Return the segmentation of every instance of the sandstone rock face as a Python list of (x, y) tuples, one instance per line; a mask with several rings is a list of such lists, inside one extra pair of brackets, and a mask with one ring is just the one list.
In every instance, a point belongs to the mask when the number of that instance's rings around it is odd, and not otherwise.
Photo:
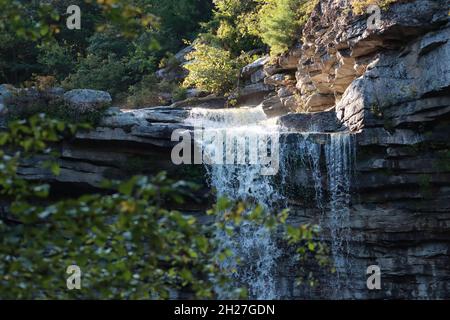
[[(448, 8), (449, 1), (401, 1), (382, 14), (382, 24), (380, 29), (372, 31), (366, 29), (367, 16), (353, 17), (343, 11), (343, 1), (320, 1), (303, 33), (305, 40), (297, 74), (297, 88), (305, 102), (315, 95), (333, 95), (336, 99), (336, 118), (345, 128), (354, 132), (353, 141), (356, 155), (352, 165), (349, 218), (342, 226), (349, 234), (347, 262), (345, 267), (338, 268), (339, 278), (326, 273), (321, 274), (321, 284), (314, 289), (298, 288), (292, 285), (295, 278), (291, 268), (280, 272), (280, 287), (285, 298), (316, 298), (333, 297), (357, 299), (377, 298), (386, 299), (392, 298), (439, 299), (450, 297), (450, 143), (450, 94), (449, 67), (450, 55), (449, 18), (446, 10), (441, 10), (444, 2)], [(295, 223), (320, 223), (321, 219), (331, 219), (333, 206), (325, 203), (325, 214), (311, 204), (311, 199), (303, 195), (290, 197)], [(290, 115), (280, 118), (281, 122), (296, 131), (309, 130), (313, 114)], [(294, 185), (303, 177), (308, 177), (306, 184), (310, 194), (314, 194), (313, 167), (299, 167), (296, 173), (291, 172), (291, 181), (286, 183)], [(369, 265), (377, 265), (381, 268), (382, 290), (368, 290), (366, 270)], [(321, 183), (326, 191), (332, 164), (328, 168), (321, 165)], [(325, 238), (332, 244), (331, 230), (324, 227)], [(338, 281), (339, 294), (334, 293), (329, 284)], [(322, 149), (322, 159), (326, 152)]]
[[(402, 1), (392, 4), (387, 11), (382, 12), (380, 28), (371, 31), (367, 27), (368, 15), (354, 16), (349, 8), (348, 1), (333, 0), (328, 1), (322, 0), (315, 9), (311, 17), (304, 28), (300, 44), (278, 59), (277, 63), (266, 64), (265, 69), (267, 76), (266, 83), (284, 86), (281, 75), (295, 75), (296, 79), (295, 87), (300, 98), (298, 102), (292, 106), (292, 111), (301, 112), (315, 112), (325, 110), (339, 102), (345, 91), (354, 80), (364, 74), (368, 65), (375, 61), (380, 52), (388, 50), (398, 51), (412, 40), (446, 24), (448, 17), (447, 11), (442, 9), (443, 1)], [(433, 49), (425, 43), (431, 39), (423, 44), (424, 48)], [(437, 43), (444, 40), (436, 39)]]
[(265, 100), (261, 103), (261, 105), (266, 115), (270, 118), (279, 116), (287, 114), (289, 110), (285, 105), (282, 101), (278, 95), (273, 94), (271, 95), (266, 96)]
[(110, 105), (112, 101), (112, 99), (109, 93), (104, 91), (95, 90), (89, 89), (75, 89), (64, 93), (64, 100), (70, 105), (81, 110), (92, 110), (101, 109)]
[(293, 60), (294, 54), (290, 53), (279, 59), (283, 61), (283, 66), (273, 63), (269, 57), (265, 56), (244, 67), (241, 72), (241, 79), (243, 82), (238, 94), (238, 105), (242, 106), (244, 105), (248, 106), (261, 104), (266, 113), (269, 117), (273, 117), (285, 114), (293, 110), (297, 110), (297, 100), (295, 96), (296, 92), (295, 85), (295, 78), (292, 71), (292, 65), (288, 65), (289, 61)]
[(293, 113), (279, 117), (278, 123), (292, 130), (300, 132), (336, 132), (340, 130), (341, 124), (336, 117), (334, 109), (329, 111), (320, 112), (312, 113)]
[(254, 75), (258, 73), (263, 69), (264, 65), (268, 63), (269, 62), (269, 58), (267, 55), (256, 60), (243, 68), (241, 72), (241, 76), (244, 78), (251, 78), (253, 74)]
[(306, 102), (306, 110), (310, 111), (311, 112), (320, 111), (334, 105), (334, 100), (335, 102), (334, 96), (317, 93), (315, 93), (310, 96)]
[(352, 130), (359, 130), (363, 127), (383, 126), (387, 125), (392, 128), (433, 121), (438, 117), (443, 117), (450, 112), (450, 67), (448, 63), (440, 63), (444, 61), (450, 61), (450, 27), (445, 27), (440, 30), (427, 33), (422, 37), (406, 46), (401, 53), (403, 58), (399, 61), (398, 52), (380, 54), (378, 59), (369, 65), (364, 75), (353, 82), (337, 105), (337, 117)]
[[(265, 82), (266, 74), (264, 71), (265, 66), (270, 60), (269, 56), (263, 56), (243, 68), (242, 68), (240, 77), (241, 79), (240, 87), (236, 95), (231, 97), (236, 99), (239, 106), (254, 106), (258, 105), (273, 94), (274, 88), (271, 84)], [(274, 105), (272, 109), (278, 109)]]
[(150, 174), (165, 170), (172, 173), (181, 169), (173, 165), (170, 156), (170, 150), (177, 142), (171, 141), (172, 132), (176, 129), (190, 129), (182, 123), (188, 114), (188, 109), (165, 107), (155, 107), (145, 109), (121, 111), (115, 108), (109, 109), (99, 126), (94, 130), (78, 132), (74, 138), (69, 141), (65, 141), (60, 147), (61, 157), (59, 163), (61, 167), (61, 174), (57, 176), (52, 175), (50, 171), (40, 167), (43, 159), (35, 158), (24, 163), (19, 173), (30, 179), (41, 179), (56, 183), (72, 184), (92, 188), (98, 187), (104, 178), (123, 178), (136, 173)]
[(239, 104), (247, 106), (253, 105), (257, 105), (262, 102), (267, 95), (273, 91), (273, 87), (260, 82), (258, 83), (254, 83), (247, 85), (240, 89), (237, 98)]
[(279, 57), (278, 62), (279, 66), (284, 70), (293, 70), (297, 69), (297, 66), (300, 58), (302, 54), (301, 46), (298, 46), (293, 48), (287, 53), (286, 54)]
[[(352, 141), (356, 156), (347, 160), (353, 164), (350, 189), (349, 218), (341, 227), (349, 231), (347, 264), (338, 268), (339, 277), (325, 272), (320, 275), (320, 284), (315, 289), (294, 287), (296, 272), (289, 262), (289, 255), (282, 260), (277, 279), (282, 298), (336, 298), (369, 299), (409, 298), (424, 299), (450, 297), (450, 168), (449, 164), (450, 106), (448, 11), (442, 9), (442, 1), (400, 1), (382, 13), (382, 24), (377, 30), (367, 30), (368, 15), (353, 16), (344, 0), (321, 0), (303, 31), (303, 42), (274, 63), (270, 60), (262, 66), (266, 76), (263, 82), (275, 88), (263, 99), (262, 106), (269, 116), (281, 116), (278, 122), (293, 131), (308, 136), (322, 146), (320, 181), (325, 194), (329, 183), (328, 172), (341, 163), (324, 165), (328, 132), (354, 131)], [(289, 172), (288, 189), (298, 185), (298, 181), (308, 177), (306, 185), (301, 193), (289, 197), (293, 223), (320, 223), (322, 218), (331, 219), (333, 209), (329, 202), (322, 213), (306, 194), (315, 194), (315, 190), (308, 190), (318, 183), (312, 178), (314, 169), (306, 165)], [(373, 291), (366, 288), (367, 268), (370, 264), (381, 267), (382, 289)], [(323, 231), (325, 240), (331, 244), (333, 239), (332, 231), (325, 226)], [(334, 282), (339, 289), (339, 295), (329, 284)], [(282, 116), (287, 111), (302, 112)], [(299, 134), (292, 133), (287, 137), (294, 138)], [(298, 148), (298, 143), (293, 143), (292, 149)]]

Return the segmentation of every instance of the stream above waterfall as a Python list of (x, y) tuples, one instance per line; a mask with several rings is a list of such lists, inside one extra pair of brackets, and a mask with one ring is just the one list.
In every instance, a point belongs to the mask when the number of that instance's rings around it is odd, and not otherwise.
[[(349, 237), (348, 222), (350, 218), (350, 189), (355, 151), (352, 134), (344, 132), (329, 133), (292, 131), (278, 123), (277, 118), (267, 118), (262, 107), (254, 107), (230, 109), (210, 109), (196, 108), (192, 109), (186, 123), (197, 128), (202, 128), (204, 133), (222, 133), (231, 138), (215, 143), (206, 138), (196, 139), (195, 143), (204, 150), (226, 157), (228, 151), (247, 155), (247, 161), (252, 151), (249, 143), (242, 149), (236, 148), (234, 138), (260, 139), (264, 137), (271, 137), (272, 145), (279, 144), (277, 148), (272, 148), (271, 152), (277, 152), (278, 169), (276, 175), (261, 175), (261, 168), (266, 164), (256, 163), (229, 163), (224, 161), (219, 164), (205, 164), (210, 185), (216, 192), (218, 197), (226, 197), (232, 200), (261, 204), (268, 212), (275, 213), (290, 206), (290, 200), (304, 198), (308, 196), (305, 190), (313, 190), (314, 205), (320, 213), (319, 224), (328, 228), (331, 234), (330, 249), (336, 271), (335, 282), (329, 284), (335, 294), (341, 289), (343, 279), (350, 268), (347, 262)], [(236, 276), (237, 281), (246, 285), (251, 298), (260, 299), (280, 299), (281, 295), (277, 278), (279, 259), (283, 254), (275, 235), (264, 227), (248, 224), (239, 233), (230, 237), (224, 234), (219, 235), (222, 245), (229, 247), (243, 263), (230, 266), (237, 269)], [(236, 262), (228, 261), (230, 265)]]

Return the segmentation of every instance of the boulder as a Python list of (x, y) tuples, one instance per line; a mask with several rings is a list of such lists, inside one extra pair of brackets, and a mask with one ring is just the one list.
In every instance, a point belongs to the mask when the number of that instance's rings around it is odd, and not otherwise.
[(290, 130), (301, 132), (335, 132), (341, 130), (341, 124), (338, 120), (333, 109), (329, 111), (320, 112), (314, 113), (293, 113), (283, 116), (278, 119), (278, 124), (283, 126)]
[(444, 117), (450, 113), (450, 68), (448, 63), (440, 63), (450, 60), (450, 26), (441, 30), (428, 33), (406, 47), (400, 63), (398, 53), (389, 53), (381, 54), (378, 59), (368, 65), (367, 70), (363, 76), (353, 81), (342, 97), (336, 108), (338, 116), (351, 130), (359, 130), (365, 127), (391, 126), (393, 130), (396, 127), (414, 126), (433, 121), (438, 117)]
[(311, 95), (307, 101), (306, 104), (306, 110), (314, 112), (317, 111), (322, 111), (334, 105), (335, 101), (335, 99), (333, 95), (326, 95), (318, 93), (314, 93), (316, 94)]
[(7, 84), (4, 84), (0, 85), (0, 115), (5, 113), (6, 111), (6, 100), (10, 98), (16, 90), (12, 85)]
[(288, 113), (289, 112), (289, 108), (285, 107), (285, 106), (277, 95), (273, 95), (273, 96), (266, 98), (261, 104), (262, 107), (265, 113), (269, 118), (283, 115)]
[(263, 70), (264, 69), (260, 69), (258, 70), (252, 74), (251, 75), (250, 79), (251, 83), (257, 83), (263, 81), (266, 76)]
[(188, 74), (188, 70), (183, 67), (188, 63), (187, 56), (194, 50), (194, 46), (187, 46), (178, 52), (174, 55), (175, 63), (157, 71), (156, 76), (162, 80), (169, 81), (167, 82), (183, 81)]
[(219, 96), (213, 95), (210, 95), (203, 97), (204, 96), (188, 98), (184, 100), (175, 102), (169, 107), (176, 108), (223, 108), (226, 102), (226, 98)]
[(67, 103), (73, 107), (80, 109), (82, 111), (89, 111), (101, 109), (107, 107), (111, 104), (112, 100), (111, 96), (108, 92), (96, 90), (88, 89), (76, 89), (66, 92), (63, 97), (66, 103)]
[(238, 104), (256, 105), (260, 104), (264, 99), (264, 98), (268, 93), (273, 92), (274, 87), (261, 83), (257, 83), (255, 84), (251, 84), (244, 87), (240, 89), (238, 96)]
[(270, 59), (269, 56), (264, 56), (247, 65), (243, 68), (241, 72), (241, 76), (244, 78), (250, 78), (252, 74), (253, 74), (258, 71), (263, 69), (266, 64), (268, 63)]

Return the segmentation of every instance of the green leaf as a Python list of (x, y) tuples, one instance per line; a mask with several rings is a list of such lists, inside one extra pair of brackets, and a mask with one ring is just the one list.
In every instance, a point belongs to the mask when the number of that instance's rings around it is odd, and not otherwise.
[(41, 26), (39, 31), (41, 36), (44, 36), (48, 34), (49, 33), (49, 29), (48, 25), (45, 24)]
[(138, 178), (137, 177), (133, 177), (127, 181), (120, 184), (118, 190), (121, 193), (127, 196), (130, 196), (136, 183)]
[(51, 169), (52, 173), (56, 176), (59, 176), (61, 172), (61, 169), (58, 163), (54, 162), (51, 165)]

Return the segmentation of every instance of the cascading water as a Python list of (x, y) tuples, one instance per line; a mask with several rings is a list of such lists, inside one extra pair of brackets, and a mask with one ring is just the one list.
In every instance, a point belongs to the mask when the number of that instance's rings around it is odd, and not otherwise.
[[(247, 223), (240, 228), (239, 234), (229, 237), (225, 232), (219, 235), (222, 246), (233, 249), (235, 257), (246, 263), (242, 265), (237, 265), (235, 260), (227, 260), (227, 267), (237, 269), (237, 279), (247, 285), (251, 297), (258, 299), (277, 299), (275, 276), (276, 260), (281, 253), (271, 232), (265, 226), (257, 226)], [(257, 140), (272, 134), (277, 134), (279, 130), (275, 122), (268, 120), (261, 107), (222, 110), (206, 109), (193, 109), (187, 121), (190, 125), (204, 128), (205, 135), (217, 136), (217, 134), (224, 134), (232, 143), (225, 143), (224, 152), (237, 153), (237, 156), (249, 157), (250, 150), (244, 146), (238, 151), (237, 141), (243, 138)], [(271, 177), (260, 173), (264, 165), (259, 163), (243, 164), (234, 164), (210, 165), (206, 166), (211, 184), (216, 190), (219, 197), (224, 196), (234, 200), (248, 201), (258, 203), (267, 209), (273, 208), (274, 203), (280, 200), (281, 196), (274, 187)], [(198, 142), (206, 152), (213, 153), (207, 148), (220, 149), (217, 145), (206, 139)]]
[(348, 262), (350, 233), (349, 225), (350, 217), (350, 187), (352, 172), (352, 162), (354, 153), (354, 149), (351, 135), (347, 134), (331, 134), (330, 141), (325, 147), (326, 158), (328, 177), (329, 203), (329, 210), (330, 214), (329, 221), (329, 226), (331, 234), (331, 249), (336, 271), (336, 276), (333, 287), (335, 298), (341, 293), (343, 283), (348, 286), (347, 280), (351, 272), (351, 267)]
[[(345, 133), (295, 133), (295, 143), (286, 143), (283, 139), (279, 139), (280, 134), (287, 133), (285, 129), (276, 124), (276, 118), (267, 119), (262, 107), (232, 109), (210, 109), (196, 108), (192, 110), (186, 124), (203, 129), (206, 136), (226, 135), (226, 139), (219, 143), (204, 137), (195, 141), (206, 153), (213, 156), (218, 153), (222, 157), (235, 153), (243, 159), (249, 159), (248, 140), (269, 136), (281, 143), (279, 154), (279, 185), (275, 181), (274, 176), (260, 174), (265, 164), (239, 162), (232, 164), (225, 161), (220, 164), (206, 165), (211, 185), (217, 192), (218, 197), (225, 196), (233, 200), (242, 200), (258, 203), (270, 211), (278, 210), (280, 205), (287, 206), (287, 200), (284, 190), (286, 179), (291, 176), (293, 168), (289, 165), (290, 159), (295, 158), (310, 169), (317, 207), (322, 214), (320, 222), (329, 228), (331, 235), (331, 252), (336, 271), (336, 278), (330, 286), (336, 294), (341, 288), (343, 275), (349, 268), (347, 261), (349, 234), (348, 230), (350, 195), (350, 182), (352, 164), (353, 146), (351, 134)], [(257, 226), (248, 223), (242, 227), (239, 233), (230, 237), (223, 233), (219, 235), (222, 245), (233, 250), (234, 257), (244, 262), (238, 265), (235, 260), (226, 260), (227, 267), (236, 268), (236, 279), (247, 286), (251, 297), (257, 299), (276, 299), (281, 297), (277, 287), (277, 260), (282, 254), (274, 235), (263, 226)], [(311, 138), (312, 135), (322, 135), (326, 137), (324, 145)], [(323, 158), (326, 166), (327, 176), (322, 175), (321, 165)], [(247, 138), (246, 144), (239, 146), (238, 139)], [(325, 177), (328, 184), (323, 183)], [(326, 197), (324, 187), (327, 188)], [(297, 197), (304, 196), (298, 193)]]
[[(293, 162), (293, 158), (299, 160), (304, 168), (308, 168), (310, 178), (294, 182), (305, 188), (313, 187), (316, 207), (320, 213), (319, 224), (329, 230), (331, 256), (336, 273), (328, 285), (334, 298), (339, 298), (342, 293), (343, 286), (349, 287), (348, 280), (351, 274), (351, 267), (348, 262), (350, 233), (349, 225), (350, 219), (350, 191), (355, 155), (355, 149), (353, 135), (347, 132), (329, 133), (307, 132), (309, 133), (295, 133), (295, 138), (283, 147), (282, 160), (280, 160), (280, 170), (282, 186), (293, 182), (286, 182), (286, 178), (296, 169), (288, 163)], [(306, 194), (296, 194), (295, 197), (302, 197)], [(327, 241), (326, 237), (322, 237), (322, 241)], [(326, 176), (322, 173), (326, 172)]]

